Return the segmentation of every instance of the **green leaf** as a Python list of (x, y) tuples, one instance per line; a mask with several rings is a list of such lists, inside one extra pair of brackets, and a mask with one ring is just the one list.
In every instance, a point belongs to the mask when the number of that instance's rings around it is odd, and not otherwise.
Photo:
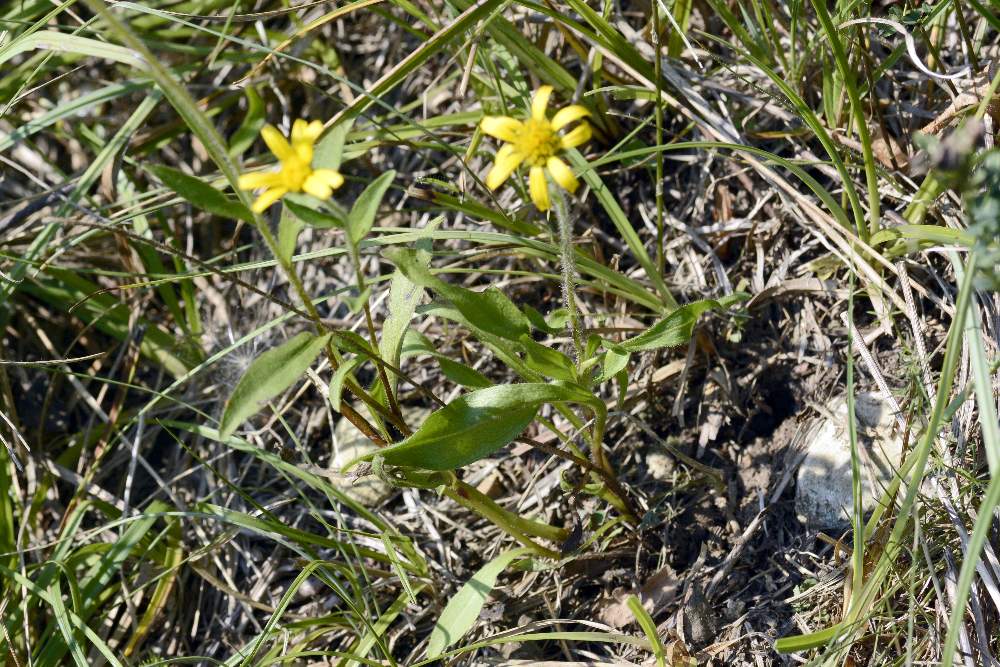
[(319, 336), (306, 332), (302, 332), (276, 348), (267, 351), (254, 360), (238, 382), (226, 405), (220, 424), (220, 434), (223, 439), (228, 438), (246, 419), (260, 410), (263, 403), (278, 395), (298, 380), (312, 364), (330, 339), (330, 334)]
[(573, 361), (563, 353), (534, 341), (528, 334), (521, 336), (520, 342), (526, 353), (526, 363), (528, 367), (552, 379), (570, 381), (576, 381), (576, 370)]
[(493, 384), (488, 378), (478, 371), (462, 363), (452, 360), (441, 354), (435, 354), (444, 375), (451, 381), (462, 386), (473, 389), (478, 389), (492, 386)]
[(476, 327), (455, 308), (439, 300), (425, 306), (418, 307), (417, 312), (430, 317), (436, 317), (454, 322), (469, 329), (482, 344), (493, 353), (497, 360), (528, 382), (537, 382), (542, 380), (538, 373), (528, 368), (521, 357), (521, 347), (516, 341), (507, 339)]
[(74, 54), (119, 62), (141, 69), (146, 69), (143, 56), (128, 48), (111, 44), (104, 40), (91, 39), (66, 33), (61, 31), (40, 31), (29, 34), (25, 32), (0, 49), (0, 65), (23, 53), (33, 50), (42, 50)]
[(374, 358), (376, 355), (369, 341), (358, 333), (348, 330), (335, 331), (335, 341), (338, 348), (343, 351), (360, 355), (365, 358)]
[(677, 305), (675, 300), (652, 259), (650, 258), (640, 237), (625, 214), (615, 196), (602, 180), (596, 170), (590, 167), (585, 159), (575, 148), (566, 153), (574, 170), (581, 174), (584, 180), (590, 187), (594, 196), (601, 204), (623, 239), (655, 287), (665, 308), (661, 308), (660, 313)]
[(624, 368), (615, 375), (615, 380), (618, 386), (618, 396), (615, 409), (620, 411), (624, 408), (629, 382), (628, 371)]
[(524, 305), (523, 310), (528, 320), (533, 327), (550, 335), (559, 335), (565, 333), (568, 320), (568, 314), (565, 308), (559, 308), (553, 311), (546, 317), (533, 307), (529, 305)]
[(628, 352), (642, 351), (682, 345), (690, 340), (699, 316), (706, 311), (723, 309), (736, 302), (746, 300), (750, 296), (744, 293), (736, 293), (719, 300), (706, 299), (690, 303), (676, 309), (645, 332), (621, 343), (618, 347)]
[(479, 389), (494, 385), (485, 375), (463, 363), (451, 359), (437, 350), (432, 342), (426, 337), (413, 330), (407, 330), (404, 335), (399, 357), (405, 356), (409, 357), (422, 354), (427, 354), (437, 359), (444, 374), (451, 381), (462, 386), (473, 389)]
[(608, 380), (615, 376), (626, 368), (630, 357), (630, 352), (622, 349), (608, 348), (604, 354), (602, 366), (602, 372), (599, 381), (603, 382)]
[(395, 170), (390, 170), (382, 174), (368, 185), (355, 202), (347, 218), (347, 230), (349, 238), (352, 244), (356, 245), (367, 236), (374, 224), (376, 214), (384, 196), (396, 175)]
[(329, 400), (333, 408), (339, 412), (341, 403), (343, 387), (347, 378), (362, 360), (360, 357), (355, 357), (342, 363), (334, 373), (329, 384), (328, 391)]
[[(390, 284), (388, 302), (388, 314), (383, 322), (379, 345), (381, 354), (386, 363), (399, 367), (405, 337), (416, 308), (424, 296), (424, 289), (410, 280), (398, 268), (393, 272)], [(416, 260), (426, 266), (430, 258), (430, 240), (417, 241), (420, 248), (415, 255)], [(391, 385), (389, 389), (394, 393), (399, 379), (393, 374), (389, 379)]]
[(595, 410), (604, 410), (603, 403), (592, 394), (575, 385), (559, 383), (522, 383), (489, 387), (465, 394), (429, 416), (416, 432), (401, 442), (363, 457), (359, 460), (371, 459), (376, 453), (391, 465), (408, 466), (439, 471), (456, 469), (485, 457), (508, 444), (518, 437), (534, 418), (539, 408), (546, 403), (576, 402), (586, 404)]
[(326, 229), (333, 228), (344, 228), (344, 221), (330, 214), (318, 211), (299, 202), (294, 201), (290, 198), (286, 197), (283, 202), (285, 208), (289, 210), (300, 220), (306, 224), (313, 227)]
[(247, 100), (247, 113), (240, 127), (233, 133), (229, 143), (229, 155), (234, 157), (241, 154), (249, 148), (256, 139), (265, 123), (265, 112), (263, 100), (254, 87), (246, 87), (245, 92)]
[(303, 221), (297, 216), (291, 213), (288, 209), (283, 207), (281, 211), (280, 219), (278, 229), (278, 241), (277, 248), (280, 259), (286, 261), (290, 261), (294, 254), (297, 238), (304, 226)]
[(369, 301), (372, 291), (370, 286), (366, 286), (364, 290), (360, 293), (352, 296), (346, 294), (343, 298), (352, 314), (356, 314), (360, 312), (364, 306)]
[(434, 627), (428, 643), (427, 658), (431, 660), (440, 656), (443, 651), (457, 642), (471, 629), (476, 622), (487, 597), (494, 587), (499, 574), (517, 558), (527, 555), (531, 550), (522, 547), (501, 553), (475, 573), (449, 601)]
[(530, 330), (529, 320), (513, 302), (497, 288), (492, 286), (483, 292), (477, 292), (448, 283), (433, 275), (425, 265), (418, 261), (414, 252), (406, 249), (394, 249), (383, 253), (392, 262), (414, 283), (432, 289), (448, 300), (472, 325), (489, 333), (511, 340), (519, 341), (522, 335), (528, 334)]
[(644, 607), (638, 596), (630, 594), (627, 599), (627, 606), (634, 616), (653, 647), (653, 652), (657, 662), (658, 667), (663, 667), (665, 664), (665, 649), (659, 637), (656, 625), (649, 613)]
[(532, 327), (545, 333), (552, 335), (559, 333), (552, 329), (545, 320), (542, 314), (536, 309), (529, 305), (525, 305), (522, 309), (529, 322)]
[(887, 242), (902, 239), (914, 240), (926, 243), (951, 245), (955, 244), (970, 247), (975, 244), (975, 237), (971, 234), (964, 231), (942, 227), (938, 225), (898, 225), (900, 226), (886, 228), (872, 236), (871, 244), (876, 247)]
[(777, 652), (782, 654), (799, 652), (821, 647), (826, 645), (844, 630), (843, 623), (839, 623), (823, 630), (803, 635), (786, 636), (776, 640), (774, 647)]
[(124, 650), (124, 656), (133, 655), (157, 623), (170, 599), (182, 569), (185, 555), (182, 540), (182, 527), (180, 518), (169, 516), (164, 516), (166, 538), (162, 554), (156, 563), (162, 575), (158, 577), (147, 606)]
[(313, 166), (317, 169), (328, 169), (339, 170), (343, 157), (345, 141), (348, 133), (353, 125), (353, 119), (348, 119), (338, 123), (324, 135), (316, 145), (314, 151)]
[(439, 290), (471, 324), (488, 332), (510, 340), (517, 340), (529, 331), (528, 320), (506, 295), (493, 285), (482, 292), (477, 292), (445, 283), (447, 289)]
[(242, 220), (250, 223), (254, 223), (254, 217), (250, 210), (238, 202), (230, 199), (223, 194), (200, 179), (171, 168), (164, 166), (151, 166), (151, 170), (165, 185), (194, 206), (201, 209), (222, 217)]
[(672, 30), (668, 40), (668, 46), (667, 55), (671, 58), (678, 58), (681, 54), (685, 45), (683, 35), (689, 31), (690, 18), (693, 4), (691, 0), (676, 0), (673, 6), (674, 23), (679, 26), (679, 30)]
[[(534, 237), (541, 232), (540, 228), (532, 223), (512, 217), (501, 211), (497, 211), (473, 199), (466, 193), (461, 197), (454, 196), (434, 190), (420, 189), (419, 197), (429, 202), (434, 206), (463, 213), (470, 217), (488, 221), (500, 228), (507, 230), (524, 237)], [(428, 179), (420, 179), (421, 183)]]
[[(60, 587), (61, 576), (57, 576), (53, 580), (48, 590), (52, 604), (52, 611), (63, 638), (63, 643), (67, 647), (77, 667), (86, 667), (88, 662), (79, 641), (74, 635), (74, 629), (68, 619), (68, 615), (64, 600), (64, 595)], [(78, 599), (78, 594), (71, 595), (71, 599)], [(74, 580), (70, 578), (71, 588)]]

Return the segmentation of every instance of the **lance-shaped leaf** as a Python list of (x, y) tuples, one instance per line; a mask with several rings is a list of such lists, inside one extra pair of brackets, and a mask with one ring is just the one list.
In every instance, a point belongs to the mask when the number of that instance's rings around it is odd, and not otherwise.
[(396, 171), (390, 170), (382, 174), (368, 185), (355, 202), (347, 218), (347, 231), (351, 243), (357, 245), (367, 236), (374, 224), (377, 211), (388, 189), (396, 175)]
[(224, 218), (237, 219), (250, 223), (254, 223), (254, 216), (244, 205), (237, 201), (230, 199), (224, 194), (198, 178), (165, 166), (152, 166), (151, 170), (164, 184), (194, 206)]
[(267, 401), (275, 397), (301, 378), (330, 340), (330, 334), (316, 336), (308, 332), (302, 332), (281, 345), (262, 354), (254, 360), (238, 382), (225, 408), (219, 429), (222, 439), (228, 438), (246, 419), (260, 410)]
[(601, 400), (579, 386), (566, 383), (522, 383), (518, 384), (492, 386), (465, 394), (429, 416), (416, 432), (404, 440), (392, 446), (367, 455), (358, 460), (370, 459), (376, 454), (382, 457), (387, 464), (441, 471), (455, 469), (483, 458), (512, 442), (531, 423), (540, 407), (546, 403), (571, 402), (585, 404), (603, 416), (604, 406)]
[(431, 633), (427, 649), (427, 659), (437, 658), (446, 649), (458, 641), (474, 626), (488, 595), (494, 587), (499, 574), (518, 558), (526, 555), (531, 551), (526, 548), (519, 548), (501, 553), (477, 571), (448, 602)]
[(696, 301), (679, 307), (642, 334), (622, 342), (618, 347), (629, 352), (634, 352), (683, 345), (691, 339), (698, 317), (706, 311), (724, 309), (733, 304), (748, 299), (749, 295), (741, 292), (729, 295), (719, 300), (708, 299)]
[(424, 263), (419, 262), (414, 251), (407, 249), (392, 249), (384, 253), (413, 283), (433, 290), (446, 299), (474, 326), (487, 332), (509, 340), (518, 340), (530, 331), (529, 320), (505, 294), (495, 287), (491, 287), (481, 293), (451, 284), (433, 275)]

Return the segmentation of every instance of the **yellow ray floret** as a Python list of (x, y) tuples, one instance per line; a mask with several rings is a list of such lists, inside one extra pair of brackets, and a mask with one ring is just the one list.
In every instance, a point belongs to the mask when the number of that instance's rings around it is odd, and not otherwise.
[[(480, 125), (483, 132), (506, 143), (497, 151), (494, 164), (486, 178), (486, 186), (492, 191), (502, 185), (523, 162), (529, 167), (529, 193), (537, 208), (542, 211), (548, 210), (551, 204), (545, 172), (548, 172), (557, 184), (572, 193), (577, 189), (579, 182), (568, 165), (556, 155), (559, 151), (579, 146), (591, 138), (591, 127), (583, 118), (590, 115), (588, 110), (581, 105), (573, 105), (562, 108), (550, 120), (547, 115), (547, 105), (553, 89), (547, 85), (539, 88), (533, 96), (530, 117), (523, 121), (508, 116), (485, 116)], [(560, 130), (577, 121), (582, 121), (566, 134), (559, 134)]]
[(293, 125), (289, 142), (274, 126), (266, 125), (261, 131), (261, 136), (270, 150), (280, 161), (280, 169), (275, 172), (254, 172), (241, 175), (239, 179), (239, 188), (246, 190), (264, 189), (252, 205), (253, 212), (261, 213), (289, 192), (304, 192), (322, 199), (330, 198), (333, 190), (339, 188), (344, 182), (343, 176), (334, 169), (312, 169), (312, 163), (315, 144), (323, 130), (323, 124), (318, 120), (310, 122), (298, 118)]

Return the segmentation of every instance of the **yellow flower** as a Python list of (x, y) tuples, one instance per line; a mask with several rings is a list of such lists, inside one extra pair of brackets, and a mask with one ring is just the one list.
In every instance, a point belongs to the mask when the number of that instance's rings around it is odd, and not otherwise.
[(317, 120), (310, 122), (299, 119), (294, 122), (291, 133), (291, 144), (275, 127), (268, 125), (262, 128), (261, 135), (268, 147), (280, 162), (280, 169), (275, 172), (257, 172), (244, 174), (239, 177), (239, 187), (244, 190), (265, 188), (253, 204), (253, 212), (261, 213), (287, 193), (305, 192), (321, 199), (330, 198), (333, 189), (339, 188), (344, 182), (343, 176), (334, 169), (312, 169), (312, 162), (315, 142), (323, 131), (323, 123)]
[(529, 189), (531, 198), (539, 210), (546, 211), (551, 207), (545, 172), (546, 168), (557, 184), (572, 193), (577, 189), (579, 182), (568, 165), (556, 155), (559, 151), (579, 146), (591, 138), (591, 127), (585, 120), (568, 133), (560, 135), (559, 130), (576, 121), (590, 115), (587, 109), (579, 105), (573, 105), (562, 108), (549, 120), (547, 116), (548, 101), (553, 89), (546, 85), (539, 88), (533, 97), (531, 105), (531, 117), (524, 121), (504, 116), (485, 116), (481, 122), (482, 131), (506, 143), (497, 152), (494, 165), (486, 177), (486, 185), (492, 191), (506, 181), (523, 161), (529, 166)]

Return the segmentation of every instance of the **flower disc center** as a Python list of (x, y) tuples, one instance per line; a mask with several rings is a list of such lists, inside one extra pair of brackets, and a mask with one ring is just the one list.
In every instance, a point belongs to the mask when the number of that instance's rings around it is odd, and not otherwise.
[(301, 160), (298, 156), (292, 156), (282, 162), (281, 169), (281, 174), (284, 187), (293, 192), (299, 192), (311, 172), (310, 165)]
[(515, 145), (517, 152), (525, 156), (525, 161), (531, 166), (544, 166), (549, 157), (554, 156), (560, 148), (559, 138), (548, 120), (539, 120), (531, 119), (526, 121), (521, 135)]

